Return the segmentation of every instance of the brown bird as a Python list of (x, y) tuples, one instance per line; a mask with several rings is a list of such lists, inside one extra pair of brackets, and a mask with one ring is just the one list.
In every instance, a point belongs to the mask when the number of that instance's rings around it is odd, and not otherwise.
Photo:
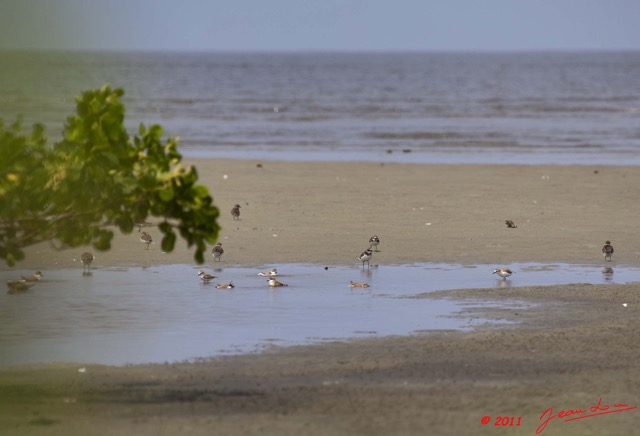
[(89, 252), (86, 252), (82, 253), (80, 258), (82, 263), (83, 263), (83, 271), (92, 269), (91, 268), (91, 264), (94, 259), (94, 256)]
[(364, 251), (357, 259), (362, 262), (364, 268), (365, 261), (367, 264), (367, 266), (369, 266), (369, 262), (372, 257), (373, 251), (370, 249), (368, 249)]
[(205, 271), (200, 270), (198, 273), (198, 275), (204, 283), (208, 283), (213, 279), (217, 277), (215, 276), (214, 276), (204, 272)]
[(279, 287), (288, 286), (288, 285), (281, 282), (280, 282), (274, 278), (270, 278), (268, 281), (269, 286), (272, 287)]
[(611, 261), (612, 259), (612, 254), (614, 253), (614, 249), (610, 241), (607, 240), (604, 245), (602, 249), (602, 251), (605, 261)]
[(144, 243), (145, 245), (145, 250), (148, 250), (149, 246), (152, 242), (153, 240), (150, 234), (146, 232), (142, 232), (141, 236), (140, 237), (140, 241)]
[(509, 269), (495, 269), (493, 273), (494, 274), (496, 274), (503, 278), (503, 280), (507, 280), (505, 279), (513, 274), (513, 272)]
[(506, 220), (505, 223), (508, 228), (517, 228), (517, 226), (514, 221), (510, 220)]
[(232, 208), (231, 213), (231, 214), (234, 220), (239, 220), (240, 214), (240, 207), (242, 207), (238, 204), (237, 204)]
[(214, 262), (216, 261), (220, 261), (221, 257), (224, 252), (223, 248), (221, 243), (217, 243), (213, 248), (211, 252), (214, 258)]
[(21, 292), (24, 292), (28, 290), (36, 284), (34, 283), (27, 283), (23, 280), (8, 280), (6, 283), (8, 288), (8, 292), (9, 294), (13, 294)]
[(348, 285), (352, 288), (368, 288), (369, 286), (369, 284), (365, 283), (361, 283), (350, 281), (350, 285)]
[(138, 227), (138, 232), (141, 232), (141, 229), (144, 227), (151, 226), (151, 223), (144, 221), (134, 224)]
[(36, 271), (33, 275), (25, 276), (21, 276), (24, 281), (29, 282), (36, 282), (40, 281), (42, 277), (42, 273), (40, 271)]
[(379, 245), (380, 241), (379, 237), (377, 236), (372, 236), (369, 240), (370, 245), (369, 249), (373, 250), (377, 252), (378, 251), (377, 246)]
[(235, 287), (232, 282), (228, 282), (230, 283), (226, 283), (218, 284), (217, 283), (216, 288), (221, 289), (232, 289)]

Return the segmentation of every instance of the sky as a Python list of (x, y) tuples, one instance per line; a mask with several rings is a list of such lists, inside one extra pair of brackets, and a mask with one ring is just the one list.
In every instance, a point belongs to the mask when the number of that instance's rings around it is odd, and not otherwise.
[(640, 0), (0, 0), (0, 49), (158, 51), (464, 51), (610, 50), (640, 50)]

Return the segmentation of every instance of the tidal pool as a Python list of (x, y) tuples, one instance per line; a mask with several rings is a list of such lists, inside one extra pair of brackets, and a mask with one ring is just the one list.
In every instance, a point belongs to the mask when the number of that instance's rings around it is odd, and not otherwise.
[[(30, 290), (21, 294), (0, 293), (0, 366), (61, 361), (118, 365), (153, 362), (170, 362), (261, 351), (271, 347), (378, 336), (403, 335), (432, 330), (470, 329), (488, 320), (449, 317), (462, 309), (461, 303), (448, 300), (407, 298), (421, 293), (449, 289), (563, 284), (581, 282), (595, 283), (640, 281), (640, 268), (613, 266), (614, 273), (603, 272), (602, 265), (535, 264), (506, 265), (516, 272), (506, 281), (492, 274), (493, 266), (483, 265), (416, 264), (372, 267), (364, 270), (359, 266), (329, 266), (302, 264), (265, 265), (254, 267), (228, 267), (221, 266), (202, 268), (217, 277), (209, 284), (203, 284), (197, 276), (199, 268), (188, 265), (164, 265), (146, 268), (138, 267), (95, 269), (88, 275), (79, 270), (43, 270), (43, 280)], [(269, 288), (266, 279), (256, 273), (275, 267), (282, 274), (277, 278), (288, 287)], [(33, 271), (1, 271), (0, 279), (4, 281), (28, 274)], [(502, 301), (494, 304), (504, 307), (522, 307), (524, 302)], [(350, 280), (370, 283), (370, 288), (349, 288)], [(234, 282), (235, 289), (215, 289), (215, 283)]]

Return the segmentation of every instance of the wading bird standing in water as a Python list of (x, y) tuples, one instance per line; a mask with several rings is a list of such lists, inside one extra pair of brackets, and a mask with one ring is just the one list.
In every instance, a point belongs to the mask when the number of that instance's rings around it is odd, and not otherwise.
[(88, 272), (91, 268), (91, 264), (94, 260), (94, 256), (89, 252), (85, 252), (83, 253), (82, 253), (80, 258), (83, 265), (83, 272)]
[(373, 252), (372, 251), (371, 249), (366, 249), (358, 258), (358, 260), (362, 262), (364, 269), (364, 265), (366, 261), (368, 268), (369, 266), (369, 262), (372, 257)]
[(496, 274), (503, 278), (503, 280), (507, 280), (505, 279), (513, 274), (513, 272), (509, 269), (495, 269), (493, 273), (494, 274)]

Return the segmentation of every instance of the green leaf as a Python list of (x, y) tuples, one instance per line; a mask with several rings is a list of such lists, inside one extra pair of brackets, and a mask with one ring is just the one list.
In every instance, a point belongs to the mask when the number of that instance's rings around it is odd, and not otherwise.
[(198, 185), (193, 188), (193, 192), (196, 197), (204, 198), (208, 197), (209, 192), (207, 187), (202, 185)]
[(202, 250), (196, 250), (194, 254), (194, 259), (197, 264), (203, 264), (204, 262), (204, 255)]
[(173, 251), (175, 245), (176, 239), (176, 234), (172, 231), (169, 233), (165, 234), (165, 235), (162, 240), (161, 245), (162, 251), (167, 252), (167, 253)]
[(162, 221), (158, 226), (159, 229), (162, 233), (167, 234), (173, 231), (172, 228), (171, 224), (166, 221)]
[(177, 237), (173, 227), (179, 227), (181, 236), (190, 246), (196, 245), (194, 256), (201, 264), (204, 260), (205, 242), (214, 242), (220, 230), (217, 220), (219, 213), (206, 187), (197, 185), (198, 175), (194, 167), (182, 168), (179, 163), (182, 157), (177, 150), (178, 138), (163, 139), (163, 128), (156, 123), (147, 128), (142, 122), (138, 127), (139, 137), (130, 138), (125, 127), (125, 107), (120, 100), (125, 92), (105, 84), (99, 89), (87, 90), (75, 99), (77, 111), (66, 119), (61, 140), (49, 145), (42, 124), (35, 124), (30, 134), (23, 132), (20, 118), (10, 126), (0, 119), (0, 220), (4, 224), (0, 229), (0, 258), (11, 266), (24, 257), (23, 247), (49, 240), (58, 240), (65, 248), (89, 244), (100, 250), (108, 250), (114, 233), (107, 229), (116, 227), (124, 233), (132, 231), (134, 223), (147, 219), (150, 214), (167, 220), (160, 226), (164, 236), (162, 243), (164, 251), (173, 251)]
[(174, 197), (174, 192), (173, 187), (169, 186), (162, 189), (157, 193), (162, 201), (167, 202), (171, 201)]
[(134, 227), (134, 222), (130, 214), (124, 214), (120, 216), (115, 220), (115, 221), (119, 228), (121, 232), (126, 233), (131, 233)]

